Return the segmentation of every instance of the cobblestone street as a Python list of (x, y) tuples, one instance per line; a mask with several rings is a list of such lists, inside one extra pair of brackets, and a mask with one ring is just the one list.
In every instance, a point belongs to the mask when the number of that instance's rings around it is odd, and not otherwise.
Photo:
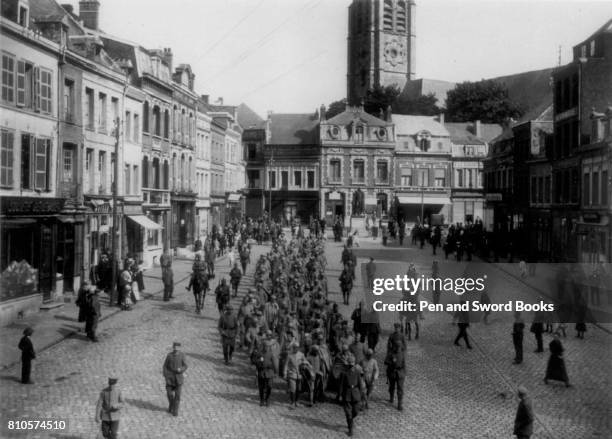
[[(2, 379), (2, 437), (96, 438), (99, 429), (93, 418), (98, 395), (110, 375), (117, 376), (126, 404), (120, 428), (121, 438), (346, 438), (345, 418), (341, 406), (329, 403), (290, 410), (283, 380), (276, 379), (269, 408), (259, 406), (254, 370), (243, 351), (238, 353), (232, 366), (223, 365), (220, 342), (216, 327), (218, 315), (213, 293), (207, 293), (203, 315), (195, 315), (193, 295), (184, 288), (191, 261), (176, 260), (173, 265), (176, 281), (174, 302), (162, 302), (159, 268), (148, 272), (147, 293), (157, 293), (136, 305), (132, 312), (119, 312), (99, 325), (101, 343), (89, 343), (82, 334), (70, 337), (38, 354), (34, 364), (32, 387), (18, 383), (19, 364), (3, 372)], [(575, 339), (572, 325), (563, 341), (572, 388), (542, 383), (548, 354), (534, 354), (534, 339), (528, 331), (531, 316), (525, 316), (525, 359), (522, 365), (512, 366), (511, 319), (502, 314), (492, 316), (490, 325), (472, 324), (469, 330), (475, 349), (469, 350), (451, 345), (457, 329), (447, 313), (424, 313), (419, 340), (408, 341), (405, 410), (399, 413), (388, 401), (384, 372), (379, 380), (370, 408), (356, 419), (356, 437), (435, 438), (492, 438), (511, 437), (517, 402), (514, 391), (519, 384), (525, 385), (531, 394), (537, 419), (533, 438), (577, 438), (610, 437), (612, 433), (609, 419), (611, 334), (590, 325), (585, 340)], [(189, 367), (185, 377), (180, 416), (176, 418), (168, 414), (161, 364), (175, 339), (181, 341)], [(393, 262), (413, 261), (419, 274), (430, 274), (432, 257), (429, 250), (383, 248), (377, 243), (364, 239), (358, 252), (359, 262), (365, 262), (368, 255), (374, 255), (378, 266), (377, 276), (384, 276)], [(63, 433), (10, 434), (6, 429), (7, 420), (34, 418), (67, 418), (70, 427)], [(342, 245), (327, 241), (328, 278), (331, 300), (341, 302), (338, 281)], [(520, 298), (523, 284), (499, 270), (492, 284), (497, 288), (505, 288)], [(382, 366), (384, 346), (392, 321), (383, 318), (383, 335), (377, 357)], [(217, 275), (212, 287), (229, 271), (227, 259), (223, 258), (217, 263)], [(240, 297), (252, 283), (253, 262), (241, 284)], [(350, 306), (340, 306), (347, 318), (362, 295), (354, 292)], [(269, 246), (253, 246), (252, 262), (268, 250)], [(359, 279), (356, 291), (363, 291)], [(545, 337), (545, 347), (551, 338)]]

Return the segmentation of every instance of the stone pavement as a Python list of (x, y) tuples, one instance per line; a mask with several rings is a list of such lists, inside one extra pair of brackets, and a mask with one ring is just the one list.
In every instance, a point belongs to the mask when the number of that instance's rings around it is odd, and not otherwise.
[[(191, 261), (174, 261), (176, 300), (163, 303), (159, 294), (139, 303), (132, 312), (119, 312), (100, 323), (101, 343), (89, 343), (82, 334), (76, 334), (39, 353), (33, 372), (34, 386), (24, 386), (17, 382), (20, 367), (16, 364), (3, 372), (0, 437), (96, 438), (99, 426), (92, 421), (96, 400), (109, 375), (117, 375), (126, 404), (120, 430), (122, 438), (337, 438), (347, 437), (342, 407), (328, 403), (309, 408), (303, 405), (294, 410), (289, 409), (284, 384), (279, 378), (275, 381), (270, 408), (259, 407), (254, 371), (245, 354), (238, 352), (232, 366), (223, 365), (219, 338), (216, 328), (218, 314), (213, 294), (207, 294), (203, 315), (195, 315), (193, 295), (184, 289)], [(488, 438), (511, 437), (517, 401), (511, 390), (524, 383), (532, 392), (537, 419), (534, 438), (577, 438), (610, 437), (610, 335), (590, 326), (585, 340), (574, 339), (572, 330), (564, 341), (569, 374), (574, 388), (542, 384), (547, 354), (534, 354), (531, 333), (525, 335), (525, 362), (519, 366), (512, 365), (511, 323), (503, 315), (493, 316), (491, 325), (473, 324), (469, 331), (476, 348), (471, 351), (451, 345), (456, 329), (446, 313), (425, 313), (419, 341), (408, 342), (405, 411), (400, 413), (388, 403), (384, 372), (379, 380), (370, 409), (356, 419), (356, 437), (463, 438)], [(174, 418), (167, 413), (162, 363), (174, 340), (182, 341), (189, 366), (183, 391), (180, 417)], [(382, 250), (377, 242), (361, 238), (360, 261), (365, 262), (368, 253), (375, 253), (381, 273), (386, 261), (414, 261), (419, 272), (427, 273), (431, 265), (429, 252), (408, 248), (404, 250)], [(33, 417), (69, 419), (69, 430), (52, 434), (11, 435), (6, 429), (6, 420)], [(339, 284), (341, 243), (327, 242), (329, 287), (332, 301), (341, 302)], [(520, 294), (524, 286), (500, 272), (498, 282)], [(240, 288), (241, 296), (252, 281), (254, 263), (249, 268)], [(358, 289), (352, 297), (350, 306), (340, 306), (347, 317), (361, 297)], [(215, 283), (230, 270), (226, 261), (219, 261)], [(148, 278), (147, 292), (161, 291), (161, 280)], [(253, 261), (269, 247), (254, 246)], [(76, 325), (76, 310), (69, 324)], [(380, 348), (377, 359), (383, 364)], [(391, 322), (384, 321), (387, 331)]]

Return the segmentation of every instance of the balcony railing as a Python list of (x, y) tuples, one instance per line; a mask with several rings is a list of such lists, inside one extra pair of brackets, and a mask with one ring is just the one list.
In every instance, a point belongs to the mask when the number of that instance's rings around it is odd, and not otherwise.
[(143, 189), (143, 204), (170, 204), (170, 194), (168, 190), (152, 189)]

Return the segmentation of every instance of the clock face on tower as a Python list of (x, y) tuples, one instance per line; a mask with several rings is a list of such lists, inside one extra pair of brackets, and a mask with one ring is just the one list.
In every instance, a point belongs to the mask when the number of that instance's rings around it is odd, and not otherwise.
[(399, 41), (395, 39), (386, 42), (384, 48), (384, 57), (386, 62), (392, 66), (396, 66), (399, 64), (404, 64), (405, 62), (406, 51), (404, 45)]

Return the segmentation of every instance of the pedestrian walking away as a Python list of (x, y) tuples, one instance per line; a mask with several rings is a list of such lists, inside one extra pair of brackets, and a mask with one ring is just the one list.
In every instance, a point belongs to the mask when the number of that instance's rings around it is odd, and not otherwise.
[(118, 378), (108, 378), (108, 386), (100, 394), (96, 407), (95, 421), (101, 424), (101, 430), (102, 436), (106, 439), (117, 439), (122, 408), (124, 402), (120, 391), (116, 386)]
[(515, 352), (515, 356), (513, 364), (521, 364), (523, 359), (523, 341), (524, 329), (525, 325), (522, 319), (521, 312), (515, 310), (515, 320), (513, 324), (512, 336)]
[(188, 367), (186, 362), (184, 353), (177, 349), (182, 346), (180, 342), (173, 342), (173, 350), (167, 355), (163, 365), (163, 375), (165, 379), (168, 402), (168, 412), (174, 416), (178, 416), (180, 403), (182, 386), (184, 381), (184, 373)]
[(397, 400), (398, 404), (397, 409), (401, 411), (403, 410), (403, 388), (405, 376), (405, 357), (400, 340), (395, 340), (392, 347), (385, 360), (385, 364), (387, 367), (387, 377), (389, 388), (389, 401), (393, 405), (395, 393), (397, 393)]
[(23, 332), (23, 336), (19, 342), (18, 347), (21, 351), (21, 360), (22, 364), (21, 383), (24, 384), (33, 384), (30, 377), (31, 373), (31, 364), (32, 360), (36, 358), (36, 356), (31, 338), (34, 330), (30, 327), (26, 327)]
[(518, 386), (517, 393), (520, 401), (517, 409), (514, 426), (513, 434), (519, 439), (529, 439), (533, 433), (533, 429), (534, 415), (531, 401), (524, 386)]
[(219, 318), (218, 328), (221, 338), (224, 360), (224, 364), (230, 364), (232, 360), (232, 356), (234, 351), (236, 338), (238, 331), (238, 321), (237, 317), (233, 311), (233, 307), (230, 303), (225, 306), (225, 313)]
[[(470, 325), (469, 320), (469, 311), (457, 311), (454, 317), (457, 321), (457, 325), (459, 330), (454, 342), (455, 346), (460, 346), (459, 341), (460, 339), (464, 339), (467, 348), (472, 350), (472, 348), (469, 342), (469, 337), (467, 333), (467, 329)], [(463, 305), (467, 302), (464, 300), (460, 300), (461, 305)]]

